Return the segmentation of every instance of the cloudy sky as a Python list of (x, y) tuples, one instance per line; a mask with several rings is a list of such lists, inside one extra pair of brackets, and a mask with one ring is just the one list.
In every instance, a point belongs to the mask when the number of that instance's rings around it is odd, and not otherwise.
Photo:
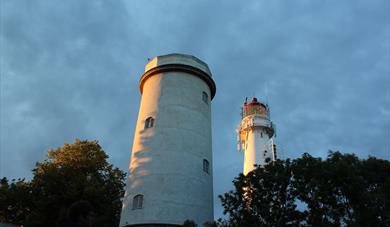
[(246, 96), (256, 96), (271, 106), (271, 118), (277, 126), (277, 144), (282, 158), (296, 158), (306, 151), (314, 156), (325, 157), (329, 149), (355, 153), (363, 159), (369, 155), (390, 160), (390, 2), (385, 0), (361, 0), (227, 1), (60, 1), (1, 0), (1, 40), (0, 45), (1, 69), (0, 176), (30, 178), (35, 161), (43, 160), (48, 149), (59, 147), (66, 143), (73, 143), (75, 138), (98, 140), (110, 157), (110, 162), (127, 171), (140, 98), (138, 82), (148, 58), (173, 52), (191, 54), (208, 63), (217, 86), (217, 93), (212, 103), (214, 173), (215, 217), (219, 217), (222, 211), (217, 195), (232, 189), (231, 181), (242, 170), (243, 162), (242, 154), (237, 152), (235, 130), (240, 120), (240, 108)]

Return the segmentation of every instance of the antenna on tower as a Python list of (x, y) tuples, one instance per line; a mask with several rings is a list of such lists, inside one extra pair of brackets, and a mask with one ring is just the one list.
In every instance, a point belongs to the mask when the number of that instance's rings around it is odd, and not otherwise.
[(240, 135), (239, 128), (236, 129), (237, 141), (237, 151), (240, 152), (242, 150), (241, 145)]
[(273, 161), (276, 161), (277, 157), (276, 150), (276, 146), (274, 142), (273, 138), (271, 138), (271, 148)]

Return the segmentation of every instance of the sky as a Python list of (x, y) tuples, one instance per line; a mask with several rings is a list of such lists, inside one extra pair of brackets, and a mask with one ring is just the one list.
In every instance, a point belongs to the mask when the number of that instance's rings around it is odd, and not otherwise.
[(237, 151), (236, 129), (240, 121), (240, 109), (246, 96), (255, 96), (270, 106), (271, 118), (276, 125), (276, 141), (281, 158), (297, 158), (306, 152), (316, 157), (326, 158), (329, 150), (337, 150), (347, 153), (354, 153), (361, 158), (373, 156), (390, 161), (390, 0), (306, 0), (284, 1), (275, 0), (221, 1), (182, 1), (176, 0), (119, 1), (0, 0), (0, 177), (30, 179), (35, 162), (43, 160), (48, 150), (73, 142), (77, 138), (98, 141), (109, 156), (109, 162), (127, 172), (141, 95), (138, 86), (138, 81), (149, 58), (170, 53), (182, 53), (196, 56), (208, 64), (217, 87), (217, 93), (212, 102), (212, 120), (215, 217), (221, 217), (222, 209), (217, 196), (232, 189), (232, 180), (243, 170), (243, 154)]

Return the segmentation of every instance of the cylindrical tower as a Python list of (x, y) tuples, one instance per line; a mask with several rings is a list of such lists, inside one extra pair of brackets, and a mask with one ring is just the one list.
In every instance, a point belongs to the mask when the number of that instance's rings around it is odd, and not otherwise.
[(256, 165), (264, 165), (272, 161), (276, 160), (276, 149), (273, 138), (275, 130), (275, 127), (270, 118), (268, 106), (261, 103), (255, 98), (248, 104), (246, 99), (242, 111), (242, 119), (237, 131), (238, 135), (239, 149), (243, 151), (244, 155), (244, 166), (243, 173), (245, 175), (254, 169)]
[(180, 54), (170, 54), (153, 58), (145, 67), (145, 71), (140, 80), (139, 85), (142, 96), (133, 144), (128, 177), (121, 216), (120, 226), (174, 226), (181, 225), (187, 219), (193, 220), (200, 225), (207, 221), (213, 221), (213, 189), (212, 158), (211, 103), (216, 91), (216, 87), (207, 64), (193, 56)]

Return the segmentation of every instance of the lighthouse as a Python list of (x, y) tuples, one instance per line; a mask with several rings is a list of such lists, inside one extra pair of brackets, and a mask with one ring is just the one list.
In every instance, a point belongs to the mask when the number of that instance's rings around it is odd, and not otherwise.
[(264, 165), (277, 159), (276, 148), (274, 142), (275, 126), (270, 119), (270, 114), (268, 106), (258, 101), (257, 98), (253, 98), (249, 104), (246, 98), (241, 114), (242, 116), (241, 122), (237, 130), (238, 138), (238, 149), (244, 153), (244, 163), (243, 174), (246, 175), (255, 168), (255, 165)]
[(158, 56), (149, 61), (139, 81), (139, 88), (142, 95), (134, 137), (127, 181), (120, 221), (120, 226), (152, 227), (157, 226), (179, 226), (187, 219), (195, 221), (199, 226), (208, 221), (213, 221), (213, 186), (212, 155), (211, 116), (211, 101), (215, 95), (216, 88), (208, 65), (194, 56), (181, 54), (167, 54), (169, 55)]

